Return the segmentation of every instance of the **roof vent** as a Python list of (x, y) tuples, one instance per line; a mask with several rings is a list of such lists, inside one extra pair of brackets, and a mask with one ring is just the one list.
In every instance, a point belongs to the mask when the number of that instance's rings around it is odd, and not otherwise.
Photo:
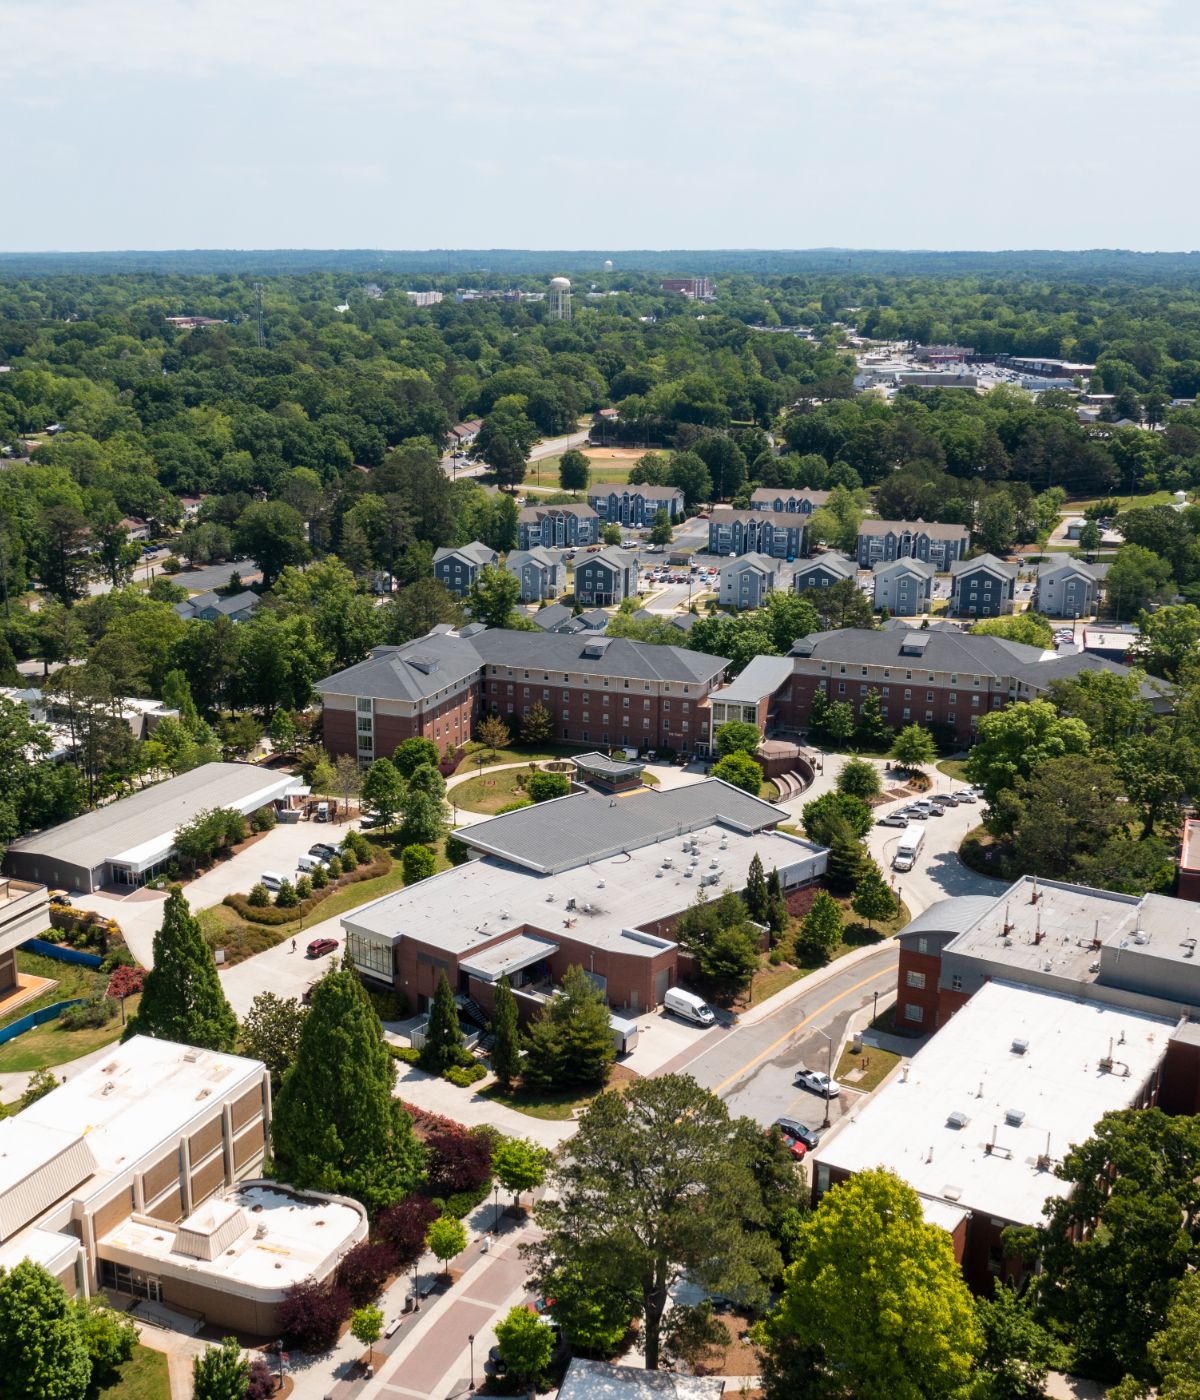
[(1029, 1041), (1024, 1038), (1014, 1038), (1011, 1043), (1011, 1049), (1014, 1054), (1023, 1055), (1029, 1050)]
[(1010, 1108), (1005, 1111), (1005, 1120), (1008, 1125), (1016, 1127), (1020, 1127), (1024, 1121), (1025, 1115), (1025, 1111), (1017, 1108)]
[(952, 1201), (958, 1201), (962, 1195), (962, 1187), (955, 1185), (946, 1185), (943, 1190), (943, 1197)]
[(970, 1118), (968, 1114), (960, 1110), (954, 1110), (947, 1116), (947, 1126), (962, 1130), (970, 1123)]
[(1140, 945), (1144, 945), (1149, 941), (1147, 935), (1139, 930), (1135, 933), (1134, 940), (1135, 944)]

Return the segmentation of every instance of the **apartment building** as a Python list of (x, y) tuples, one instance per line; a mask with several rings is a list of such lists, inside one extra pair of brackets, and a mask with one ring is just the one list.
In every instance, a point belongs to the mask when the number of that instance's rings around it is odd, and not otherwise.
[(498, 558), (497, 552), (478, 540), (464, 546), (439, 548), (433, 556), (433, 569), (435, 578), (449, 591), (459, 597), (465, 596), (473, 586), (482, 568), (496, 565)]
[(599, 540), (600, 518), (590, 505), (576, 504), (550, 506), (534, 505), (523, 508), (518, 514), (518, 546), (524, 550), (536, 547), (575, 548), (596, 544)]
[(933, 564), (938, 571), (946, 571), (954, 561), (965, 555), (969, 546), (969, 532), (965, 526), (953, 524), (880, 520), (861, 521), (856, 544), (857, 561), (861, 567), (871, 568), (878, 562), (910, 557)]
[(503, 568), (517, 577), (520, 584), (520, 600), (525, 603), (536, 603), (557, 598), (565, 587), (565, 570), (560, 556), (540, 547), (529, 550), (515, 550), (506, 555)]
[(1094, 616), (1098, 610), (1103, 581), (1109, 566), (1105, 564), (1093, 564), (1066, 556), (1061, 556), (1052, 562), (1039, 566), (1032, 603), (1033, 608), (1048, 617), (1076, 619)]
[(325, 745), (333, 754), (349, 753), (366, 765), (379, 756), (390, 756), (403, 739), (417, 734), (435, 741), (442, 750), (469, 740), (479, 713), (495, 712), (516, 724), (538, 702), (554, 716), (555, 736), (567, 742), (707, 752), (710, 741), (708, 695), (720, 679), (728, 661), (682, 648), (593, 636), (490, 629), (473, 624), (456, 632), (446, 626), (403, 646), (376, 648), (369, 658), (319, 682)]
[(713, 511), (709, 524), (709, 552), (721, 555), (759, 553), (773, 557), (793, 560), (805, 553), (807, 532), (804, 514), (758, 510), (737, 510), (720, 506)]
[(882, 562), (876, 564), (873, 571), (874, 605), (877, 610), (887, 608), (894, 616), (913, 616), (928, 612), (932, 606), (933, 586), (935, 571), (931, 564), (915, 558), (902, 558), (888, 563)]
[(624, 486), (593, 486), (588, 493), (588, 503), (604, 523), (613, 523), (632, 528), (646, 528), (652, 526), (659, 511), (664, 509), (672, 523), (683, 519), (685, 514), (684, 494), (680, 488), (668, 485), (639, 484)]
[(763, 607), (768, 595), (778, 587), (779, 569), (777, 560), (763, 554), (752, 553), (740, 556), (723, 565), (719, 571), (719, 600), (722, 606), (743, 610)]
[(799, 488), (792, 489), (771, 487), (755, 489), (750, 498), (750, 506), (752, 510), (809, 515), (827, 503), (831, 492)]
[(829, 587), (845, 579), (855, 580), (857, 573), (857, 562), (842, 553), (827, 550), (804, 562), (797, 563), (793, 573), (793, 589), (800, 594), (807, 589)]
[(1003, 616), (1012, 613), (1014, 605), (1017, 568), (988, 553), (967, 560), (957, 560), (950, 565), (951, 583), (950, 612), (957, 616), (983, 619)]
[(636, 597), (638, 590), (638, 567), (636, 555), (615, 547), (610, 547), (576, 561), (574, 580), (576, 601), (583, 607), (607, 607), (619, 604), (627, 597)]

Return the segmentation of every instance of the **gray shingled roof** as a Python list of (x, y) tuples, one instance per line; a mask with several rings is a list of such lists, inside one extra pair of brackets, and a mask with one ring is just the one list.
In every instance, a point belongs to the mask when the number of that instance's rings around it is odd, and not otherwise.
[(601, 564), (610, 569), (620, 571), (636, 565), (636, 556), (632, 553), (615, 546), (610, 546), (588, 556), (576, 563), (576, 573), (589, 566), (596, 564)]
[(658, 485), (649, 483), (624, 485), (614, 483), (591, 486), (588, 491), (589, 499), (606, 499), (613, 494), (619, 496), (626, 495), (631, 496), (639, 494), (646, 500), (656, 499), (667, 500), (682, 494), (681, 488), (668, 485)]
[[(1042, 689), (1054, 681), (1071, 679), (1084, 672), (1105, 671), (1120, 677), (1131, 675), (1133, 668), (1094, 653), (1079, 652), (1055, 655), (1039, 662), (1013, 665), (1010, 672), (1016, 680)], [(1171, 694), (1173, 688), (1163, 682), (1145, 679), (1140, 688), (1142, 698), (1148, 700), (1162, 700)]]
[(924, 533), (931, 538), (952, 539), (966, 538), (969, 532), (964, 525), (935, 522), (886, 520), (878, 519), (863, 519), (859, 526), (859, 535), (877, 535), (891, 533)]
[(586, 792), (540, 803), (458, 830), (459, 837), (470, 846), (540, 873), (555, 873), (709, 825), (719, 821), (739, 831), (752, 832), (774, 827), (784, 815), (775, 807), (715, 778), (682, 787), (641, 793), (617, 799)]
[(257, 606), (260, 601), (259, 595), (250, 590), (245, 590), (232, 596), (224, 596), (215, 592), (202, 593), (175, 605), (174, 611), (183, 618), (190, 618), (197, 615), (203, 610), (210, 607), (227, 617), (243, 610)]
[(1071, 571), (1098, 582), (1103, 579), (1108, 570), (1108, 564), (1089, 563), (1068, 555), (1060, 555), (1059, 557), (1037, 567), (1037, 575), (1039, 579), (1050, 577), (1060, 572)]
[(873, 571), (876, 577), (889, 572), (903, 572), (914, 573), (928, 579), (933, 577), (937, 573), (935, 565), (912, 557), (903, 557), (889, 561), (879, 561), (873, 567)]
[(793, 574), (793, 579), (802, 577), (811, 572), (823, 570), (846, 577), (854, 577), (857, 572), (857, 562), (844, 554), (834, 551), (826, 552), (796, 564)]
[[(487, 635), (486, 631), (468, 640), (453, 635), (433, 633), (397, 647), (379, 647), (367, 659), (326, 678), (316, 684), (317, 693), (384, 699), (420, 700), (478, 674), (481, 659), (475, 646)], [(504, 632), (505, 636), (529, 635)]]
[(990, 553), (986, 553), (969, 559), (960, 559), (952, 562), (949, 571), (952, 577), (982, 569), (986, 569), (1007, 579), (1015, 578), (1018, 570), (1016, 565), (1010, 564)]
[(572, 613), (571, 608), (561, 603), (550, 603), (545, 607), (530, 610), (528, 614), (530, 620), (540, 629), (547, 632), (570, 620)]
[(541, 567), (553, 568), (557, 562), (554, 556), (545, 548), (538, 546), (527, 550), (513, 550), (506, 555), (505, 566), (509, 572), (518, 573), (526, 563), (534, 563)]
[[(1042, 655), (1040, 649), (997, 637), (945, 631), (931, 628), (898, 630), (842, 629), (813, 634), (794, 643), (789, 654), (796, 656), (812, 656), (828, 662), (891, 666), (984, 675), (1009, 676), (1020, 662), (1036, 662)], [(920, 657), (902, 654), (906, 639), (913, 633), (924, 640), (925, 649)]]
[(676, 681), (686, 683), (705, 683), (720, 675), (728, 664), (728, 660), (680, 647), (642, 643), (625, 638), (608, 639), (601, 657), (589, 657), (582, 654), (596, 639), (582, 636), (489, 629), (473, 639), (472, 644), (483, 662), (535, 670), (618, 676), (631, 679)]
[(811, 501), (817, 507), (824, 505), (830, 497), (830, 492), (802, 488), (762, 487), (753, 491), (750, 498), (752, 502), (790, 499)]
[(764, 554), (751, 552), (734, 558), (720, 567), (719, 573), (722, 578), (727, 574), (734, 575), (739, 573), (748, 568), (754, 568), (762, 572), (773, 574), (777, 573), (779, 568), (779, 561)]

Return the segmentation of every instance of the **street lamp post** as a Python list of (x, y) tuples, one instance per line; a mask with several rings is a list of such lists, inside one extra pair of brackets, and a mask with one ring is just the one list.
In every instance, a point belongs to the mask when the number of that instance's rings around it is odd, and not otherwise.
[(413, 1312), (419, 1312), (420, 1308), (419, 1295), (418, 1272), (418, 1261), (414, 1261), (413, 1266)]
[(494, 1183), (494, 1202), (495, 1210), (493, 1228), (493, 1235), (498, 1236), (499, 1226), (500, 1210), (498, 1200), (500, 1186), (498, 1181)]
[(470, 1351), (470, 1378), (469, 1389), (472, 1393), (475, 1389), (474, 1374), (474, 1353), (473, 1351), (475, 1336), (474, 1334), (469, 1334), (468, 1339)]
[(829, 1091), (832, 1078), (832, 1059), (833, 1037), (825, 1032), (818, 1030), (817, 1033), (827, 1040), (827, 1081), (824, 1098), (825, 1102), (825, 1112), (822, 1127), (826, 1129), (830, 1126), (831, 1121), (829, 1108), (830, 1102), (830, 1095)]
[(873, 994), (873, 1004), (872, 1025), (877, 1018), (878, 990), (875, 990)]

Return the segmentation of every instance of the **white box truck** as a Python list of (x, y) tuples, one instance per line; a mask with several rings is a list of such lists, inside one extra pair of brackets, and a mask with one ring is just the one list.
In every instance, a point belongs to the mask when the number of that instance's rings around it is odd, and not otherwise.
[(696, 995), (678, 988), (671, 988), (666, 991), (664, 998), (665, 1009), (695, 1024), (709, 1026), (715, 1023), (715, 1016), (712, 1010), (703, 999)]
[(914, 865), (925, 835), (925, 827), (916, 823), (910, 823), (899, 836), (892, 862), (892, 868), (897, 871), (904, 872), (912, 869)]

